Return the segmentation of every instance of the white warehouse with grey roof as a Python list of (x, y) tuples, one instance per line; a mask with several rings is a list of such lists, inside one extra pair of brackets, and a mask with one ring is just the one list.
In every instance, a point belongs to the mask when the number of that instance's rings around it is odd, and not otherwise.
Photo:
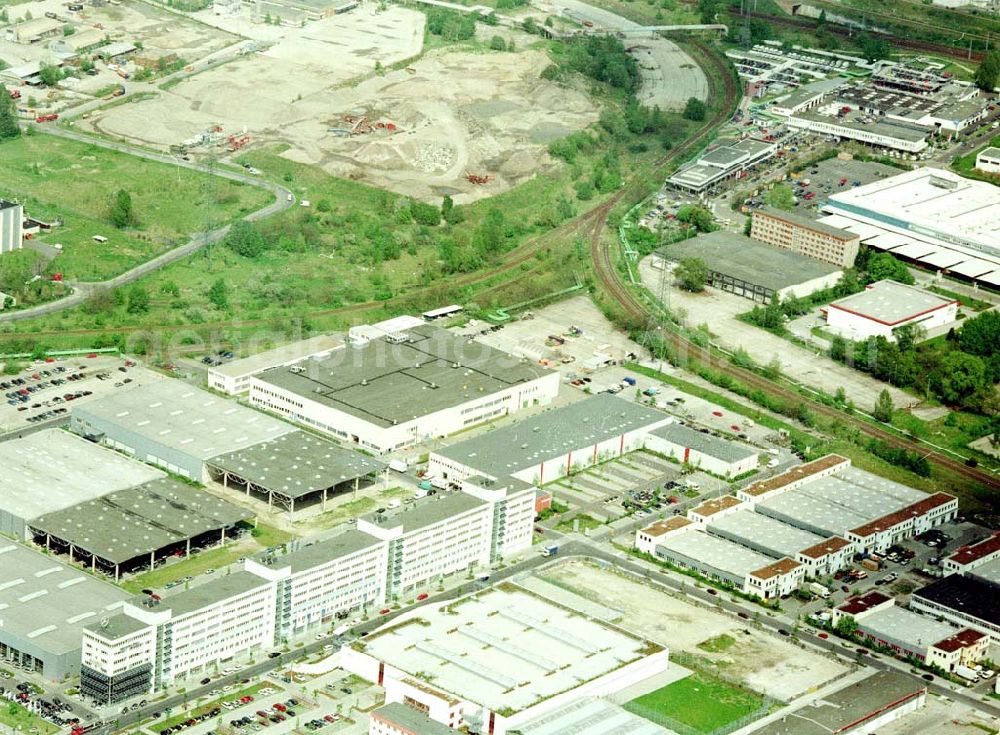
[(201, 481), (206, 477), (205, 460), (262, 443), (296, 430), (292, 425), (190, 385), (178, 380), (162, 380), (74, 408), (70, 427), (76, 432), (136, 458), (192, 480)]
[(428, 473), (454, 482), (480, 473), (494, 479), (511, 476), (528, 483), (540, 485), (596, 463), (644, 447), (649, 432), (670, 422), (672, 418), (664, 413), (609, 394), (598, 394), (434, 451), (430, 455)]

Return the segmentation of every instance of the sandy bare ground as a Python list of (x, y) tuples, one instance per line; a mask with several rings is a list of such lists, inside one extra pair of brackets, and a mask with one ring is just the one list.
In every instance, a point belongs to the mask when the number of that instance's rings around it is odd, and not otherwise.
[[(419, 55), (422, 46), (424, 14), (396, 6), (380, 13), (367, 5), (353, 12), (311, 23), (300, 29), (285, 29), (268, 49), (196, 75), (146, 101), (112, 108), (86, 121), (98, 131), (166, 149), (219, 124), (226, 134), (248, 131), (254, 143), (284, 143), (288, 159), (319, 166), (333, 175), (351, 178), (429, 201), (449, 193), (460, 203), (502, 192), (554, 164), (545, 151), (548, 142), (590, 125), (597, 117), (597, 108), (584, 90), (557, 86), (538, 77), (549, 61), (541, 51), (475, 53), (435, 51), (406, 68), (375, 76), (375, 60), (386, 66)], [(344, 137), (329, 129), (349, 127), (345, 115), (365, 115), (373, 121), (392, 122), (398, 129)], [(493, 176), (491, 183), (476, 186), (466, 179), (467, 173)]]
[[(621, 618), (614, 622), (631, 631), (670, 648), (705, 657), (715, 662), (722, 673), (741, 680), (754, 689), (783, 701), (790, 701), (846, 672), (846, 668), (837, 662), (758, 631), (742, 621), (693, 604), (610, 569), (603, 569), (583, 561), (571, 561), (545, 570), (539, 576), (584, 597), (621, 612)], [(721, 635), (731, 636), (736, 642), (723, 653), (710, 653), (698, 648), (698, 644)]]

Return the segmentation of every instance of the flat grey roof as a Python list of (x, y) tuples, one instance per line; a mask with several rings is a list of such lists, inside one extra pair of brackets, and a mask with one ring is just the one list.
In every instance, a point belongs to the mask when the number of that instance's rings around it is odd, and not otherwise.
[(279, 567), (290, 567), (293, 574), (315, 568), (336, 559), (347, 556), (382, 543), (379, 539), (355, 529), (350, 529), (326, 539), (310, 543), (291, 542), (293, 549), (282, 555), (270, 555), (265, 552), (257, 556), (257, 561), (268, 566)]
[(108, 493), (163, 477), (164, 473), (60, 429), (50, 429), (0, 443), (0, 508), (24, 520), (63, 509)]
[(977, 155), (978, 156), (986, 157), (995, 159), (1000, 158), (1000, 147), (994, 147), (990, 146), (980, 151)]
[(776, 291), (838, 272), (835, 266), (818, 261), (790, 250), (774, 247), (751, 239), (741, 234), (720, 230), (668, 245), (656, 251), (668, 260), (675, 261), (691, 257), (704, 259), (710, 270)]
[(128, 597), (122, 590), (66, 565), (53, 558), (11, 542), (0, 541), (0, 607), (3, 611), (0, 638), (16, 646), (17, 640), (26, 641), (56, 655), (79, 650), (81, 646), (81, 632), (85, 624), (98, 621), (113, 614)]
[(73, 416), (86, 422), (90, 416), (180, 452), (203, 460), (260, 443), (296, 430), (294, 426), (230, 400), (224, 399), (176, 379), (158, 381), (74, 408)]
[(829, 94), (845, 84), (847, 80), (841, 77), (833, 77), (825, 79), (819, 80), (799, 87), (777, 103), (780, 106), (790, 108), (810, 101), (819, 96)]
[(846, 240), (858, 239), (858, 235), (848, 230), (832, 226), (792, 211), (785, 211), (773, 207), (765, 206), (755, 211), (754, 215), (761, 213), (789, 223), (834, 237)]
[(117, 491), (72, 507), (36, 518), (30, 524), (31, 528), (51, 535), (112, 563), (121, 563), (208, 532), (225, 528), (254, 516), (252, 512), (223, 500), (203, 490), (189, 486), (171, 478), (162, 478), (136, 487)]
[(675, 735), (675, 733), (639, 716), (633, 714), (616, 705), (604, 700), (592, 697), (587, 697), (574, 700), (518, 726), (517, 731), (525, 735)]
[(900, 123), (898, 124), (882, 120), (865, 123), (858, 123), (846, 118), (836, 118), (810, 113), (799, 113), (794, 116), (804, 120), (810, 120), (838, 126), (847, 130), (861, 131), (909, 142), (918, 142), (926, 139), (929, 133), (927, 130)]
[(838, 732), (850, 732), (849, 727), (879, 715), (887, 708), (924, 691), (925, 687), (920, 681), (908, 675), (896, 672), (882, 671), (814, 701), (792, 712), (785, 714), (759, 730), (755, 731), (755, 735), (827, 735)]
[(371, 716), (377, 716), (394, 724), (404, 732), (413, 733), (417, 735), (454, 735), (455, 731), (447, 726), (432, 719), (425, 714), (399, 702), (393, 702), (385, 705), (373, 711)]
[(932, 617), (916, 613), (897, 606), (893, 606), (866, 614), (858, 623), (861, 628), (874, 634), (884, 640), (894, 640), (914, 646), (929, 646), (946, 639), (960, 631), (957, 627), (937, 620)]
[(210, 464), (257, 486), (293, 498), (297, 498), (384, 470), (386, 464), (355, 451), (343, 448), (334, 443), (299, 430), (288, 433), (266, 442), (212, 458)]
[(735, 462), (758, 455), (758, 451), (747, 445), (700, 432), (688, 426), (677, 423), (670, 423), (655, 429), (649, 433), (678, 445), (692, 449), (724, 462)]
[(1000, 587), (1000, 558), (982, 564), (967, 573)]
[(740, 577), (761, 569), (774, 563), (774, 559), (735, 543), (709, 534), (699, 530), (692, 530), (687, 532), (676, 534), (660, 542), (657, 546), (682, 555), (690, 559)]
[(294, 342), (210, 368), (208, 371), (235, 378), (253, 374), (274, 367), (291, 363), (313, 355), (334, 350), (344, 346), (343, 340), (327, 335), (319, 335), (307, 339)]
[(188, 589), (164, 596), (159, 602), (152, 601), (150, 597), (143, 595), (132, 598), (131, 603), (137, 607), (157, 611), (168, 609), (172, 611), (174, 618), (196, 611), (228, 599), (270, 584), (267, 580), (250, 572), (244, 571), (237, 571), (227, 574), (216, 574), (210, 581), (199, 584)]
[[(295, 365), (264, 371), (256, 379), (311, 401), (349, 414), (381, 427), (388, 427), (456, 406), (538, 378), (553, 372), (534, 363), (428, 324), (407, 329), (404, 333), (374, 339), (361, 347), (336, 350), (326, 359), (306, 360)], [(393, 342), (404, 334), (409, 338), (403, 342)]]
[(831, 535), (845, 536), (848, 530), (859, 527), (879, 516), (861, 515), (844, 507), (792, 490), (765, 500), (756, 504), (757, 511), (787, 523), (813, 531)]
[(668, 420), (667, 414), (605, 393), (553, 409), (438, 450), (434, 453), (460, 464), (474, 468), (480, 473), (498, 478), (512, 474), (573, 451), (588, 447), (610, 438)]
[(872, 284), (861, 292), (832, 302), (829, 307), (853, 313), (890, 326), (916, 318), (927, 313), (947, 306), (954, 301), (915, 287), (889, 280), (883, 280)]
[(721, 516), (709, 523), (707, 530), (737, 541), (742, 539), (759, 547), (779, 558), (783, 556), (796, 559), (798, 552), (823, 542), (829, 536), (818, 535), (746, 509), (742, 509)]
[(451, 492), (427, 497), (394, 509), (388, 509), (382, 513), (373, 513), (362, 516), (363, 520), (375, 526), (386, 528), (393, 528), (402, 525), (404, 533), (432, 525), (484, 505), (486, 501), (463, 492)]
[(110, 617), (88, 624), (83, 628), (97, 633), (106, 640), (113, 641), (144, 629), (151, 625), (123, 613), (119, 613)]

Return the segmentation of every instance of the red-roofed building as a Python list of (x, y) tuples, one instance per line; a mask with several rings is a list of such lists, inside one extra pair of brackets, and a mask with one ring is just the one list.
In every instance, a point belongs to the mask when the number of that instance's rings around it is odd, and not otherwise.
[(943, 493), (935, 493), (920, 501), (849, 531), (847, 535), (848, 540), (855, 544), (858, 551), (869, 551), (883, 552), (898, 541), (923, 533), (933, 527), (954, 518), (958, 510), (958, 500), (953, 496)]
[(996, 559), (1000, 558), (1000, 531), (996, 531), (988, 538), (975, 544), (960, 547), (949, 557), (945, 559), (942, 566), (945, 574), (964, 573)]

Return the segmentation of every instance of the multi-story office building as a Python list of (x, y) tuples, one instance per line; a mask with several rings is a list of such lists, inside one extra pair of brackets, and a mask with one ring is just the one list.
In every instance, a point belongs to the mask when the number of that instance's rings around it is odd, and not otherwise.
[(115, 703), (205, 672), (240, 655), (281, 643), (318, 626), (346, 617), (353, 611), (376, 608), (403, 591), (453, 573), (493, 565), (509, 554), (530, 547), (534, 515), (534, 488), (513, 478), (500, 481), (479, 477), (464, 481), (461, 492), (437, 495), (360, 519), (356, 528), (322, 541), (294, 547), (283, 554), (266, 554), (247, 560), (243, 571), (219, 575), (210, 582), (162, 599), (149, 595), (124, 603), (121, 613), (83, 628), (81, 692), (99, 703)]

